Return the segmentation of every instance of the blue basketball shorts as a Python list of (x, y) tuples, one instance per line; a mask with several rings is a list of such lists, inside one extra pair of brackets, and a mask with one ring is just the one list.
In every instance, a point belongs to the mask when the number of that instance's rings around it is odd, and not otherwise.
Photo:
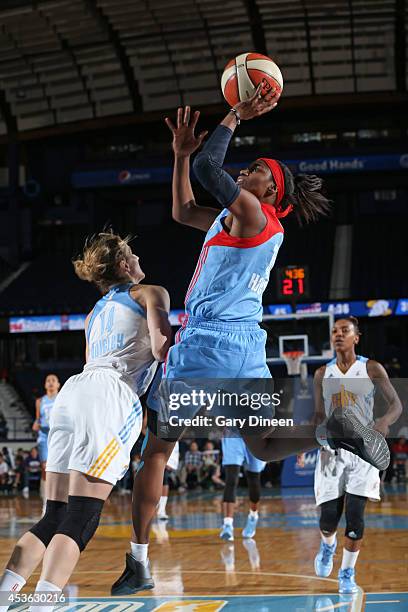
[[(187, 321), (177, 333), (175, 343), (170, 349), (160, 372), (157, 372), (147, 400), (148, 407), (156, 412), (160, 410), (159, 387), (163, 390), (163, 385), (167, 386), (167, 393), (187, 391), (191, 388), (211, 386), (211, 380), (222, 379), (228, 387), (236, 391), (235, 379), (272, 379), (271, 375), (266, 363), (266, 332), (255, 322), (230, 322), (212, 321), (189, 316)], [(160, 387), (161, 375), (163, 383)]]
[(48, 435), (44, 433), (40, 432), (37, 439), (37, 447), (39, 454), (39, 458), (40, 462), (46, 462), (48, 457)]
[(266, 363), (266, 352), (265, 348), (267, 333), (259, 327), (258, 322), (229, 322), (213, 321), (189, 316), (184, 326), (180, 328), (176, 335), (176, 343), (170, 348), (163, 370), (164, 378), (188, 379), (213, 378), (223, 378), (227, 379), (272, 378)]
[(249, 471), (259, 473), (265, 468), (266, 462), (257, 459), (248, 449), (243, 439), (238, 435), (235, 437), (222, 437), (222, 465), (235, 465), (244, 466)]

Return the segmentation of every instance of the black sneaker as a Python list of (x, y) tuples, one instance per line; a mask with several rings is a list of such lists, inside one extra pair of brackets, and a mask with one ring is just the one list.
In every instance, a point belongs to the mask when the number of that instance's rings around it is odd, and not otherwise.
[(136, 561), (131, 554), (127, 553), (126, 556), (126, 567), (124, 571), (117, 581), (111, 586), (111, 594), (112, 596), (133, 594), (139, 591), (149, 590), (154, 588), (154, 582), (151, 575), (149, 561), (146, 566), (142, 562)]
[(326, 423), (327, 437), (327, 443), (333, 449), (342, 448), (355, 454), (381, 471), (386, 470), (390, 462), (390, 454), (388, 446), (385, 439), (382, 434), (371, 427), (364, 426), (358, 419), (353, 410), (349, 408), (336, 408), (330, 416)]

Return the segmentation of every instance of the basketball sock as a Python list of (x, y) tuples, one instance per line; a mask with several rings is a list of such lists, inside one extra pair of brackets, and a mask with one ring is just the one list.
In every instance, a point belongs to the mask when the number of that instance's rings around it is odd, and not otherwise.
[[(62, 589), (55, 585), (45, 580), (40, 579), (37, 583), (35, 593), (53, 593), (56, 595), (62, 593)], [(58, 602), (55, 598), (52, 602), (50, 601), (45, 604), (30, 606), (29, 612), (52, 612), (57, 606)]]
[(231, 517), (225, 517), (223, 521), (223, 524), (226, 525), (230, 525), (232, 528), (233, 524), (233, 518)]
[[(26, 581), (23, 577), (16, 573), (6, 568), (0, 580), (0, 592), (10, 592), (17, 593), (23, 588), (26, 583)], [(0, 612), (6, 612), (9, 606), (10, 605), (2, 605), (0, 608)]]
[(343, 570), (349, 568), (354, 568), (360, 551), (353, 552), (349, 551), (347, 551), (344, 547), (343, 550), (343, 554), (341, 568)]
[(141, 562), (142, 564), (146, 566), (147, 565), (148, 557), (148, 544), (141, 544), (135, 543), (131, 541), (130, 543), (131, 545), (131, 554), (133, 558), (137, 561)]
[(336, 533), (333, 534), (329, 536), (326, 536), (322, 534), (321, 533), (321, 537), (324, 543), (329, 545), (331, 546), (335, 543), (336, 537)]
[(161, 496), (158, 506), (158, 510), (157, 511), (159, 515), (161, 514), (165, 514), (168, 497), (166, 496)]
[(259, 514), (258, 515), (258, 510), (251, 510), (250, 508), (249, 513), (249, 517), (252, 518), (258, 518)]

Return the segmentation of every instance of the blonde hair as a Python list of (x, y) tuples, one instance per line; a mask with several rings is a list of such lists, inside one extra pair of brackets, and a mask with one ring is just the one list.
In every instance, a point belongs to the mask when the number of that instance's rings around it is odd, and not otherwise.
[(78, 256), (73, 262), (75, 272), (79, 278), (95, 284), (102, 293), (106, 293), (111, 285), (130, 280), (125, 273), (121, 275), (119, 269), (119, 265), (120, 261), (125, 260), (130, 256), (130, 248), (128, 244), (131, 239), (131, 235), (123, 238), (113, 232), (113, 229), (96, 234), (86, 240), (82, 256)]

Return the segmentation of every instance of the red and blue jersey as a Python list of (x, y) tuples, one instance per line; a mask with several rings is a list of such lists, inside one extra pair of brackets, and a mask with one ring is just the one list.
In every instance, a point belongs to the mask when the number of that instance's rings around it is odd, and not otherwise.
[(269, 281), (270, 272), (274, 264), (280, 247), (283, 241), (284, 231), (271, 205), (261, 204), (267, 221), (265, 227), (256, 237), (246, 238), (237, 238), (230, 235), (224, 228), (225, 217), (230, 213), (226, 208), (220, 213), (207, 233), (197, 265), (186, 295), (185, 303), (187, 315), (207, 319), (225, 321), (262, 321), (262, 295)]

